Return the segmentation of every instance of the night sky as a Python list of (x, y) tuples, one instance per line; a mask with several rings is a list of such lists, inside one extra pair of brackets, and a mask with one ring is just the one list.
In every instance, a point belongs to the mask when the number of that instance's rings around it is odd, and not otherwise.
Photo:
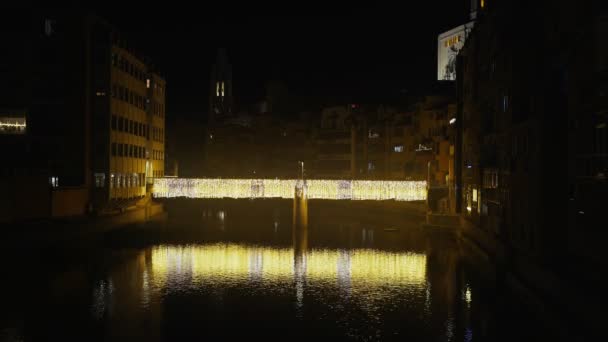
[(416, 6), (411, 3), (402, 3), (403, 8), (344, 9), (329, 8), (324, 12), (321, 6), (309, 4), (310, 8), (300, 9), (298, 4), (287, 10), (274, 8), (233, 10), (213, 8), (188, 9), (183, 7), (141, 10), (134, 17), (131, 11), (116, 11), (115, 7), (91, 8), (94, 12), (116, 25), (131, 41), (152, 58), (168, 81), (168, 116), (196, 118), (206, 116), (210, 68), (215, 58), (217, 47), (225, 47), (233, 67), (234, 92), (237, 105), (247, 105), (264, 97), (264, 83), (272, 78), (286, 82), (290, 95), (306, 99), (315, 104), (327, 104), (351, 101), (372, 103), (385, 101), (428, 85), (436, 79), (436, 40), (438, 34), (466, 21), (466, 1), (422, 1)]

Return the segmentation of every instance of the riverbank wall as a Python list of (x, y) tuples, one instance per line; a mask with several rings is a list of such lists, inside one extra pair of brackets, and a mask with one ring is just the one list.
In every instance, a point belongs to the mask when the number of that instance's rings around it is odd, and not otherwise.
[(590, 332), (596, 330), (598, 326), (593, 314), (593, 303), (575, 287), (570, 286), (568, 282), (550, 270), (544, 267), (531, 258), (512, 248), (490, 233), (482, 230), (465, 219), (461, 219), (458, 234), (462, 248), (467, 251), (463, 254), (475, 256), (466, 262), (473, 263), (475, 267), (484, 269), (484, 274), (492, 281), (496, 283), (497, 288), (509, 292), (520, 299), (523, 303), (527, 303), (527, 308), (556, 336), (575, 338), (582, 338)]
[(4, 237), (0, 243), (5, 249), (22, 248), (30, 250), (75, 245), (85, 245), (88, 240), (96, 238), (108, 232), (128, 227), (141, 226), (153, 222), (161, 224), (166, 221), (167, 216), (163, 204), (150, 201), (143, 205), (127, 208), (123, 211), (102, 215), (74, 216), (59, 218), (52, 218), (3, 223)]

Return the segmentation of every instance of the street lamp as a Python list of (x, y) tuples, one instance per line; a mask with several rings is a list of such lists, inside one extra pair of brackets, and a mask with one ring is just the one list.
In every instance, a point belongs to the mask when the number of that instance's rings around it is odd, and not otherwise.
[(303, 181), (304, 169), (304, 162), (302, 161), (298, 161), (298, 162), (301, 166), (301, 177)]

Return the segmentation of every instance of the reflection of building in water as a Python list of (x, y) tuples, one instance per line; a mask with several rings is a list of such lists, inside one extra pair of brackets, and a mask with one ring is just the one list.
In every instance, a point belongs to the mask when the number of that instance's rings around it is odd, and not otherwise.
[(471, 289), (466, 286), (465, 283), (461, 254), (455, 249), (450, 247), (454, 242), (451, 238), (444, 236), (436, 236), (432, 244), (427, 245), (426, 253), (427, 257), (427, 267), (437, 271), (428, 273), (429, 287), (430, 305), (433, 307), (429, 310), (434, 313), (446, 317), (443, 328), (445, 332), (445, 336), (448, 341), (453, 340), (454, 336), (459, 336), (464, 333), (463, 329), (466, 328), (466, 323), (461, 319), (470, 309), (467, 305), (467, 292), (470, 300), (471, 296)]
[(349, 284), (355, 289), (358, 284), (373, 285), (382, 285), (388, 283), (396, 283), (423, 287), (426, 279), (426, 255), (411, 253), (394, 253), (368, 249), (357, 249), (349, 251), (322, 249), (314, 249), (307, 252), (299, 263), (294, 263), (294, 250), (290, 248), (275, 248), (229, 244), (213, 244), (196, 246), (162, 246), (153, 248), (151, 254), (152, 270), (149, 281), (159, 288), (178, 282), (190, 282), (194, 285), (209, 283), (232, 283), (245, 282), (253, 277), (267, 281), (292, 281), (296, 271), (301, 271), (308, 281), (339, 281), (339, 284)]
[[(129, 258), (119, 267), (113, 269), (106, 279), (100, 279), (93, 284), (91, 307), (91, 314), (94, 319), (112, 321), (106, 325), (105, 336), (108, 340), (124, 339), (127, 335), (130, 339), (153, 341), (160, 335), (160, 324), (162, 315), (161, 294), (155, 288), (152, 282), (154, 278), (154, 273), (152, 269), (150, 250), (138, 254), (133, 258)], [(144, 325), (148, 327), (144, 330), (139, 328)]]

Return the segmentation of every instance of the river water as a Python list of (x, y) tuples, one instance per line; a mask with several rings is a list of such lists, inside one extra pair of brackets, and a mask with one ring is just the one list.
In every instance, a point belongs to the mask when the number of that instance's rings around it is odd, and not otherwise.
[(479, 260), (456, 235), (448, 231), (430, 231), (421, 228), (417, 219), (360, 207), (355, 210), (347, 205), (311, 203), (307, 228), (295, 241), (292, 229), (292, 203), (288, 201), (224, 201), (174, 200), (167, 203), (168, 221), (162, 226), (136, 227), (110, 233), (86, 245), (39, 252), (13, 251), (1, 288), (4, 307), (0, 321), (0, 337), (4, 340), (61, 340), (66, 338), (84, 340), (231, 340), (236, 339), (309, 340), (322, 338), (336, 340), (477, 341), (508, 340), (535, 340), (548, 336), (523, 304), (512, 297), (493, 280), (492, 267)]

